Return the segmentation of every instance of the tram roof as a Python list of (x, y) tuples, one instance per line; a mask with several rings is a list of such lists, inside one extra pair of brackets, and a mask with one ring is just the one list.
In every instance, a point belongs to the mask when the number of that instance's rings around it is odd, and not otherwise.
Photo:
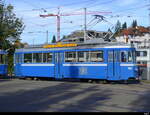
[[(17, 49), (16, 52), (22, 52), (37, 51), (51, 51), (62, 50), (81, 49), (85, 49), (89, 48), (87, 49), (102, 48), (134, 48), (134, 46), (120, 42), (105, 42), (101, 43), (78, 43), (77, 46), (67, 47), (56, 47), (46, 48), (42, 47), (45, 45), (33, 45), (26, 48)], [(66, 43), (61, 43), (64, 44), (68, 44)], [(53, 45), (57, 45), (55, 44), (50, 44)]]

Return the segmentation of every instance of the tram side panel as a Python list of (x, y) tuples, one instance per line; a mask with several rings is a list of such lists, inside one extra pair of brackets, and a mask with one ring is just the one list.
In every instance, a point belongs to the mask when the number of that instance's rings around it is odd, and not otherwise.
[(128, 80), (130, 78), (136, 78), (134, 79), (138, 78), (138, 69), (136, 64), (135, 55), (135, 50), (131, 49), (126, 49), (128, 50), (121, 50), (120, 53), (120, 58), (121, 56), (120, 61), (120, 79), (123, 80)]
[[(77, 78), (82, 79), (80, 78), (89, 79), (97, 79), (118, 80), (126, 80), (131, 77), (135, 78), (135, 66), (134, 62), (132, 58), (134, 57), (132, 53), (130, 55), (129, 51), (126, 51), (126, 49), (122, 49), (124, 50), (122, 51), (126, 53), (120, 53), (121, 49), (116, 51), (116, 49), (110, 50), (110, 52), (108, 55), (108, 49), (104, 48), (98, 48), (96, 49), (91, 49), (73, 50), (61, 51), (49, 52), (51, 51), (45, 52), (40, 52), (42, 51), (36, 52), (30, 52), (26, 53), (22, 52), (19, 54), (15, 54), (15, 61), (16, 59), (15, 66), (15, 72), (16, 76), (23, 77), (55, 77), (56, 79), (71, 78)], [(124, 57), (129, 61), (123, 61)]]
[(7, 63), (7, 53), (1, 50), (0, 51), (0, 75), (7, 75), (8, 72), (7, 71), (8, 66)]
[[(42, 54), (40, 53), (33, 53), (29, 52), (31, 53), (23, 54), (22, 55), (22, 59), (18, 59), (17, 58), (17, 55), (16, 57), (15, 55), (15, 60), (17, 60), (18, 60), (15, 65), (15, 75), (19, 77), (53, 77), (54, 75), (54, 66), (53, 62), (49, 62), (48, 64), (48, 61), (53, 61), (51, 60), (46, 60), (45, 63), (39, 63), (33, 60), (34, 55), (36, 54), (37, 56)], [(46, 53), (47, 57), (49, 54), (50, 53)], [(21, 56), (18, 56), (20, 58), (21, 58)], [(28, 57), (28, 59), (24, 59), (26, 58)]]
[(5, 64), (0, 64), (0, 75), (7, 75), (7, 67), (9, 67)]
[(87, 63), (89, 64), (64, 64), (64, 77), (67, 78), (76, 78), (91, 79), (106, 79), (106, 73), (107, 73), (106, 71), (107, 67), (105, 65), (107, 64), (91, 64)]
[(63, 75), (64, 73), (64, 78), (77, 78), (82, 79), (80, 78), (87, 79), (106, 79), (107, 75), (107, 70), (106, 53), (105, 55), (104, 50), (100, 49), (98, 51), (98, 49), (96, 50), (85, 50), (79, 51), (65, 52), (65, 59), (63, 65), (63, 70), (64, 68)]

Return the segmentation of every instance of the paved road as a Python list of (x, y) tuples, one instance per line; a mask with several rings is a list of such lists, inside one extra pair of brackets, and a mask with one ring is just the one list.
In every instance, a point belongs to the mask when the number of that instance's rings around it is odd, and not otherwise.
[(123, 84), (101, 84), (85, 83), (75, 82), (53, 81), (43, 81), (25, 80), (13, 79), (11, 80), (0, 80), (0, 112), (145, 112), (149, 111), (150, 113), (150, 84), (144, 84), (146, 83), (138, 84), (131, 84), (127, 85)]

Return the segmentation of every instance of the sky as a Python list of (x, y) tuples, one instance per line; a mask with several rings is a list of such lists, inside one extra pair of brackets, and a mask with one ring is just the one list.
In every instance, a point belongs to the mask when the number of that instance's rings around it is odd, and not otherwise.
[[(133, 21), (133, 20), (137, 20), (138, 24), (138, 25), (143, 26), (147, 26), (146, 27), (150, 25), (149, 16), (148, 17), (149, 13), (150, 4), (149, 0), (95, 0), (77, 0), (73, 1), (69, 0), (5, 0), (5, 5), (10, 4), (14, 6), (14, 13), (15, 13), (17, 17), (21, 18), (24, 23), (25, 27), (24, 31), (21, 35), (21, 42), (31, 44), (42, 44), (46, 43), (47, 39), (47, 33), (46, 33), (48, 30), (48, 42), (50, 43), (52, 39), (53, 35), (57, 36), (57, 28), (56, 23), (57, 25), (56, 17), (51, 17), (43, 18), (39, 16), (42, 14), (57, 14), (58, 12), (58, 6), (60, 9), (60, 14), (71, 14), (68, 16), (62, 16), (60, 17), (61, 21), (60, 26), (60, 33), (61, 39), (64, 35), (68, 35), (71, 33), (76, 30), (83, 30), (84, 26), (84, 8), (88, 9), (87, 10), (87, 14), (89, 12), (94, 12), (93, 14), (87, 15), (87, 29), (99, 31), (106, 31), (110, 28), (116, 24), (117, 20), (118, 20), (122, 23), (127, 22), (128, 27), (130, 26)], [(107, 21), (108, 22), (100, 21), (100, 22), (96, 24), (97, 19), (93, 20), (94, 18), (95, 12), (102, 12), (97, 14), (104, 16)], [(72, 15), (76, 13), (77, 15)], [(105, 13), (108, 12), (110, 13)]]

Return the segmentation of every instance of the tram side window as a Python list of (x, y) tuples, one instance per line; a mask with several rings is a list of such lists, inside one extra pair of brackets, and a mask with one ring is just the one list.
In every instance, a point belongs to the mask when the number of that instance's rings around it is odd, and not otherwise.
[(128, 62), (132, 62), (133, 60), (133, 56), (131, 51), (129, 51), (128, 54)]
[(133, 56), (133, 52), (131, 51), (122, 51), (121, 54), (121, 62), (133, 62), (134, 58)]
[(52, 62), (52, 53), (43, 53), (43, 63), (47, 63)]
[(121, 54), (121, 62), (127, 62), (127, 54), (128, 56), (127, 51), (122, 51)]
[(109, 51), (108, 54), (108, 62), (113, 62), (114, 60), (114, 55), (113, 51)]
[(134, 62), (136, 62), (136, 51), (132, 51), (133, 61)]
[(65, 62), (76, 62), (76, 52), (65, 52)]
[(19, 63), (19, 54), (15, 54), (15, 63)]
[(42, 53), (33, 53), (33, 63), (42, 63)]
[(103, 51), (91, 51), (90, 54), (91, 60), (89, 61), (94, 62), (103, 62)]
[(2, 54), (0, 54), (0, 64), (3, 64), (3, 61)]
[(87, 52), (79, 51), (78, 54), (77, 58), (78, 56), (78, 60), (76, 61), (81, 62), (89, 62), (89, 52), (85, 51)]
[(32, 63), (32, 53), (28, 54), (24, 54), (24, 63)]
[(0, 54), (0, 64), (6, 64), (6, 55), (4, 54)]

